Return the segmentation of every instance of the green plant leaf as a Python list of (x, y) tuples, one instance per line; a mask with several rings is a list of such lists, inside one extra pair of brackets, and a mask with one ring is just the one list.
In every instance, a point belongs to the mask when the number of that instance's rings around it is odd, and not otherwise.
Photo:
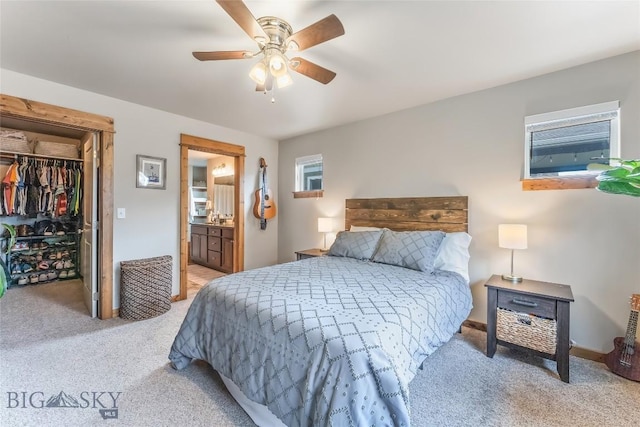
[(0, 299), (4, 295), (8, 287), (8, 285), (7, 274), (4, 266), (4, 262), (0, 259)]
[(592, 171), (598, 171), (598, 170), (602, 171), (606, 170), (613, 169), (613, 167), (609, 165), (598, 163), (591, 163), (587, 165), (587, 170)]
[(640, 197), (640, 189), (626, 182), (610, 181), (604, 180), (606, 181), (600, 181), (597, 187), (598, 190), (604, 192), (612, 194), (616, 194), (627, 195), (635, 197)]
[(9, 240), (5, 242), (7, 244), (6, 248), (3, 248), (2, 251), (3, 253), (7, 253), (10, 249), (15, 244), (16, 240), (16, 230), (14, 226), (9, 224), (2, 223), (2, 226), (9, 232), (10, 236)]

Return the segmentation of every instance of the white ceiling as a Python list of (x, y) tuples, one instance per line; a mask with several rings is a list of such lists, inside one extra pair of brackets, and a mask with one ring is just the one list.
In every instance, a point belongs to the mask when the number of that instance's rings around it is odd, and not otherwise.
[(295, 32), (334, 12), (344, 25), (346, 35), (301, 52), (300, 56), (338, 73), (334, 81), (326, 86), (293, 72), (294, 85), (276, 92), (276, 104), (271, 104), (270, 97), (257, 92), (247, 73), (256, 59), (200, 62), (192, 57), (191, 51), (226, 50), (255, 50), (256, 45), (214, 1), (0, 1), (0, 67), (227, 127), (279, 140), (519, 80), (640, 49), (640, 1), (494, 1), (252, 1), (245, 2), (255, 17), (275, 15), (289, 22)]

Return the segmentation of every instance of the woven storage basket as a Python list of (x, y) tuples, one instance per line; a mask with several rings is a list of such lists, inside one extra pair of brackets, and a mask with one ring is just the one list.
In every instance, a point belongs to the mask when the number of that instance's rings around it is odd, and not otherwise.
[(172, 269), (172, 257), (168, 255), (158, 257), (121, 262), (120, 297), (120, 305), (119, 314), (121, 318), (132, 320), (141, 320), (151, 318), (167, 312), (171, 307)]
[(24, 153), (29, 154), (33, 153), (33, 149), (32, 145), (28, 140), (24, 132), (4, 128), (0, 130), (0, 151), (15, 153)]
[(496, 335), (498, 339), (504, 341), (532, 349), (549, 354), (556, 354), (557, 329), (557, 322), (554, 320), (547, 319), (524, 313), (519, 313), (504, 309), (498, 308), (497, 313), (497, 328)]
[(68, 143), (64, 143), (47, 141), (38, 140), (35, 144), (34, 151), (35, 154), (57, 157), (61, 157), (75, 159), (79, 158), (79, 150), (77, 145)]

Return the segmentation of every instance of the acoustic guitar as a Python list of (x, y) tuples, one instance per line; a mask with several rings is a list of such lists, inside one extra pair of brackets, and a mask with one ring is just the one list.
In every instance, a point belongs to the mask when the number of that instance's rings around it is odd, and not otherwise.
[(631, 310), (627, 330), (625, 337), (618, 337), (614, 339), (614, 350), (609, 353), (605, 356), (605, 363), (610, 370), (616, 374), (631, 380), (640, 382), (640, 344), (635, 340), (639, 313), (640, 309), (640, 294), (633, 294), (631, 298)]
[(253, 209), (253, 213), (255, 217), (261, 220), (261, 229), (266, 229), (266, 220), (274, 218), (276, 215), (276, 207), (275, 202), (271, 196), (271, 192), (267, 184), (267, 177), (266, 173), (267, 165), (264, 158), (260, 158), (260, 172), (259, 170), (260, 188), (255, 191), (255, 199)]

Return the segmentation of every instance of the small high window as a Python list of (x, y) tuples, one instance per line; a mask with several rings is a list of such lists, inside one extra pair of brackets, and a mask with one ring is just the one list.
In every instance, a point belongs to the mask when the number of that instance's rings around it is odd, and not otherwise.
[(524, 179), (534, 178), (567, 177), (588, 174), (587, 167), (588, 163), (597, 163), (610, 164), (610, 158), (617, 158), (620, 154), (619, 125), (619, 101), (605, 103), (570, 109), (525, 117), (525, 158)]
[(295, 192), (317, 192), (323, 190), (323, 164), (322, 155), (318, 154), (319, 155), (314, 155), (297, 158), (295, 168)]

